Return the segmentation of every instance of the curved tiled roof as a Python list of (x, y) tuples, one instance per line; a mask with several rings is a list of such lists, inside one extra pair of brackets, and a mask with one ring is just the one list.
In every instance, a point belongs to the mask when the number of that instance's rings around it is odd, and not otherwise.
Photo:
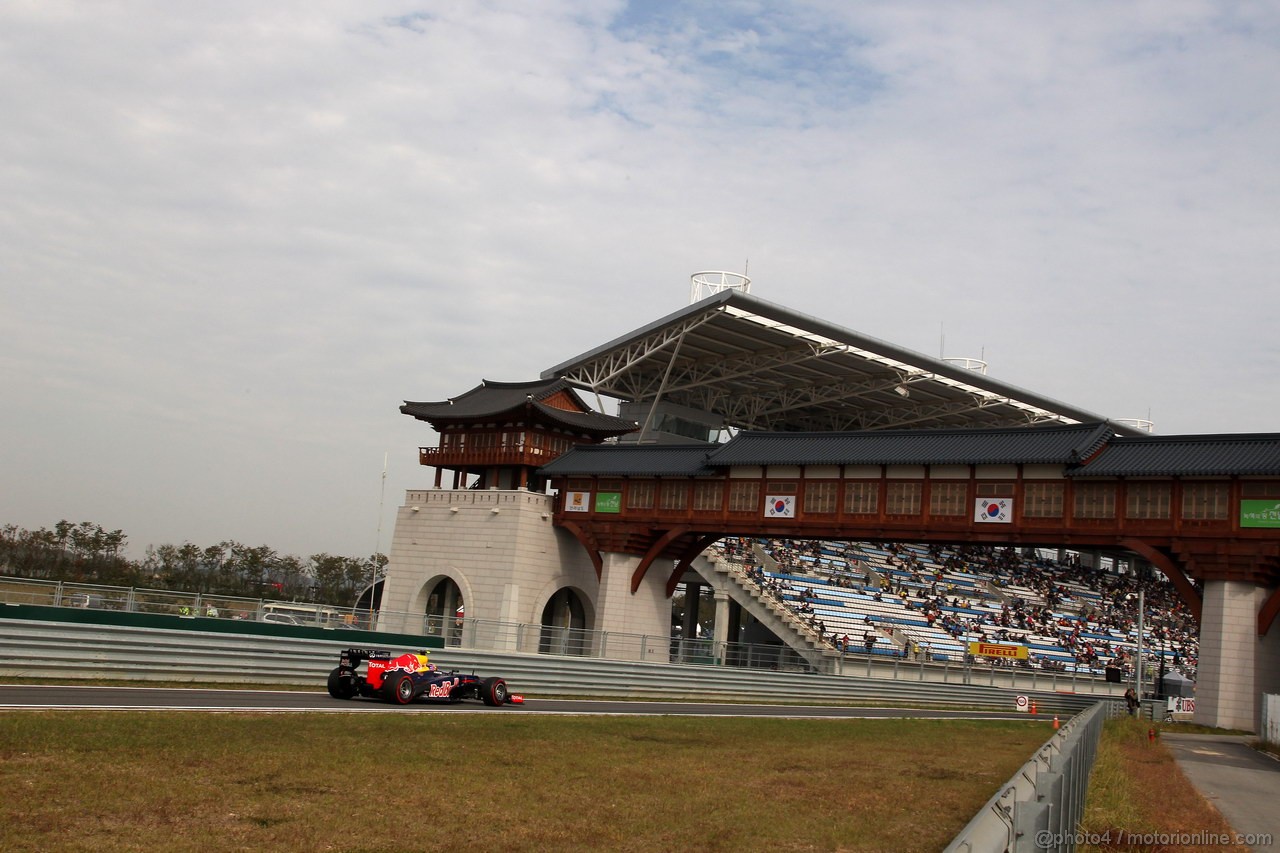
[(835, 465), (1060, 464), (1071, 477), (1106, 476), (1280, 476), (1280, 434), (1135, 437), (1115, 436), (1107, 423), (1004, 429), (869, 431), (826, 433), (741, 433), (723, 445), (609, 445), (575, 448), (540, 470), (546, 475), (703, 476), (733, 465)]
[(707, 455), (714, 447), (704, 443), (687, 445), (667, 444), (643, 445), (596, 445), (575, 447), (540, 469), (539, 473), (545, 476), (666, 476), (683, 477), (712, 475), (717, 472), (706, 465)]
[[(481, 384), (459, 396), (442, 401), (426, 402), (407, 401), (399, 408), (402, 413), (433, 424), (442, 423), (469, 422), (506, 415), (531, 406), (546, 419), (573, 429), (603, 435), (620, 435), (636, 430), (635, 422), (590, 410), (568, 383), (558, 379), (512, 383), (483, 380)], [(582, 411), (571, 411), (548, 405), (543, 401), (562, 392), (567, 394), (581, 406)]]
[(997, 464), (1036, 463), (1077, 464), (1088, 458), (1114, 434), (1106, 423), (1031, 428), (993, 429), (870, 431), (830, 433), (741, 433), (710, 455), (709, 464), (717, 467), (729, 465), (832, 464)]
[(1109, 477), (1124, 476), (1280, 476), (1280, 435), (1276, 434), (1117, 437), (1110, 441), (1099, 455), (1086, 466), (1069, 472), (1074, 477), (1105, 476)]

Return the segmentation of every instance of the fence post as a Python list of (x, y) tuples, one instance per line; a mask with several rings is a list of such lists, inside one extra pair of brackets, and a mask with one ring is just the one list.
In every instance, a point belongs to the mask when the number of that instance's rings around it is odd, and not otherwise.
[(1261, 734), (1263, 742), (1273, 745), (1280, 745), (1280, 694), (1264, 694), (1263, 699)]

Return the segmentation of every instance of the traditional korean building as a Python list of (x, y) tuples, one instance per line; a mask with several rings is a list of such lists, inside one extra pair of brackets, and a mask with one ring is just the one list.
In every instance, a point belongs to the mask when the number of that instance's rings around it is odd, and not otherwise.
[(591, 410), (565, 380), (553, 378), (529, 382), (509, 383), (486, 381), (457, 397), (437, 402), (406, 402), (399, 411), (431, 425), (440, 435), (438, 447), (419, 447), (420, 464), (436, 467), (435, 488), (441, 488), (444, 471), (453, 472), (451, 488), (542, 489), (544, 483), (537, 475), (537, 469), (575, 446), (599, 442), (637, 430), (636, 423)]
[[(434, 489), (409, 491), (399, 512), (381, 598), (381, 610), (424, 614), (425, 625), (409, 629), (449, 636), (462, 611), (473, 628), (517, 623), (542, 625), (548, 642), (599, 626), (605, 597), (591, 560), (571, 535), (551, 525), (553, 503), (538, 469), (575, 447), (598, 444), (636, 430), (636, 423), (592, 410), (564, 379), (550, 378), (516, 383), (486, 381), (459, 396), (436, 402), (405, 402), (399, 411), (429, 424), (439, 435), (438, 445), (418, 448), (421, 464), (435, 468)], [(609, 624), (640, 623), (665, 634), (669, 628), (669, 604), (658, 591), (639, 618), (624, 581), (614, 599), (624, 610), (613, 615)]]

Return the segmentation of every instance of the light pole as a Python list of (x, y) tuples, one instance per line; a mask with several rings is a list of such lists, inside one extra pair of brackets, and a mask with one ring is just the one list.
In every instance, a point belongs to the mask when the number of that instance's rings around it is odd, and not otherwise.
[(1145, 603), (1144, 590), (1139, 586), (1138, 599), (1137, 650), (1135, 658), (1135, 691), (1140, 701), (1142, 697), (1143, 638)]
[(1159, 654), (1158, 677), (1156, 689), (1156, 698), (1161, 699), (1165, 698), (1164, 686), (1165, 668), (1165, 645), (1167, 629), (1167, 624), (1163, 619), (1157, 627), (1157, 639), (1159, 643)]

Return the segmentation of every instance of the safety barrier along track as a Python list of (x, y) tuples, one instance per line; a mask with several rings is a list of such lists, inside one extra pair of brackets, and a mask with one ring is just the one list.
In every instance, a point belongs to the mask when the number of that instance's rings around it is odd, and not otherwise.
[[(1075, 714), (1103, 696), (918, 681), (739, 669), (734, 667), (666, 664), (565, 656), (450, 649), (432, 650), (432, 660), (443, 667), (503, 676), (515, 690), (536, 696), (702, 699), (802, 703), (906, 703), (945, 707), (975, 707), (1013, 710), (1016, 695), (1026, 695), (1042, 714)], [(359, 644), (335, 635), (334, 640), (55, 621), (5, 618), (0, 607), (0, 677), (118, 679), (144, 681), (304, 685), (322, 687), (342, 648)]]

